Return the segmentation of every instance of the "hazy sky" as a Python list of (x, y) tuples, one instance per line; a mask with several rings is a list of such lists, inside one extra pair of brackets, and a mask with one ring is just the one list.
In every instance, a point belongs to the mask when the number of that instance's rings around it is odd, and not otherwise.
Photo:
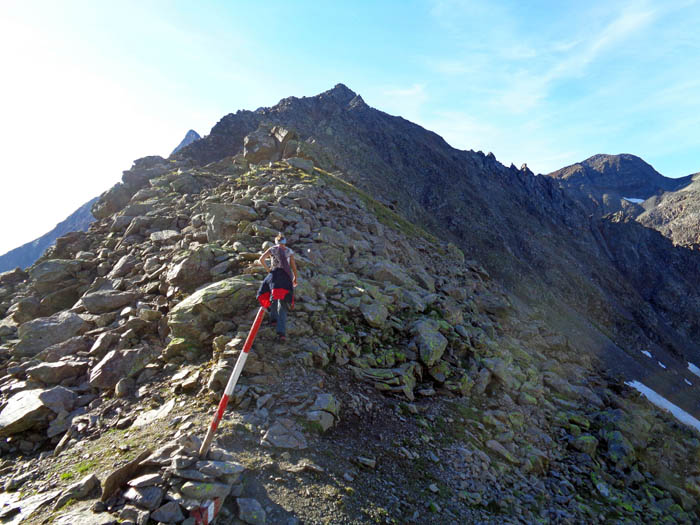
[(455, 1), (251, 2), (3, 0), (0, 15), (0, 44), (3, 74), (0, 83), (0, 150), (2, 161), (0, 192), (0, 254), (44, 233), (82, 204), (112, 186), (135, 158), (152, 154), (167, 156), (191, 127), (203, 135), (227, 112), (273, 105), (286, 96), (311, 96), (341, 82), (362, 95), (368, 104), (392, 114), (401, 115), (439, 133), (456, 148), (491, 151), (505, 164), (526, 162), (534, 172), (548, 172), (598, 153), (632, 153), (643, 157), (664, 175), (676, 177), (700, 171), (700, 6), (694, 1)]

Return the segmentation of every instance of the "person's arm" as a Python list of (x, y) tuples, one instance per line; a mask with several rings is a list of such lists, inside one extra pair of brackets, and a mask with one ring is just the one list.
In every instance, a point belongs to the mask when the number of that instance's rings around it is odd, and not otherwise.
[(271, 271), (269, 266), (266, 264), (265, 260), (270, 257), (270, 249), (268, 248), (261, 256), (256, 262), (262, 265), (268, 273)]
[(290, 256), (290, 265), (293, 272), (293, 286), (297, 286), (298, 276), (298, 274), (297, 269), (293, 253)]

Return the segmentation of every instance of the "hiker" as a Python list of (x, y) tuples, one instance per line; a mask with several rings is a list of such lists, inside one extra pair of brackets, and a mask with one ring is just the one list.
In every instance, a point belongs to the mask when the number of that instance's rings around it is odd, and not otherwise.
[[(281, 342), (286, 340), (286, 324), (287, 310), (294, 307), (294, 289), (297, 285), (298, 275), (293, 251), (286, 246), (286, 237), (280, 232), (275, 239), (275, 245), (264, 252), (257, 261), (263, 266), (268, 273), (259, 290), (257, 296), (259, 303), (270, 311), (272, 324), (276, 324), (276, 331)], [(266, 262), (267, 258), (271, 261), (270, 266)]]

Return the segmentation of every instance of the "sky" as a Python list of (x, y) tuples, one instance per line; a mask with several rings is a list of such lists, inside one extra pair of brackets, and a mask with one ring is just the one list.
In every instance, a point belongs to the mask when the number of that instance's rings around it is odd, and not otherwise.
[(237, 110), (271, 106), (287, 96), (312, 96), (343, 82), (377, 109), (409, 119), (442, 135), (453, 147), (493, 152), (504, 165), (526, 163), (535, 173), (546, 173), (601, 153), (630, 153), (640, 156), (666, 176), (675, 177), (700, 172), (700, 5), (697, 0), (637, 1), (480, 1), (456, 0), (323, 2), (319, 1), (149, 1), (3, 0), (0, 16), (0, 54), (3, 75), (0, 84), (0, 254), (42, 235), (87, 201), (114, 185), (134, 159), (151, 154), (167, 156), (191, 128), (205, 136), (221, 117)]

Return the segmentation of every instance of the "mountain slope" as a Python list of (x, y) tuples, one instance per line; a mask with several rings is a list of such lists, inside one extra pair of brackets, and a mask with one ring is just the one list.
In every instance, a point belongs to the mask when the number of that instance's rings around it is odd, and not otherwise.
[(25, 268), (34, 263), (44, 252), (48, 248), (54, 244), (57, 238), (71, 232), (85, 231), (94, 220), (90, 210), (92, 206), (98, 199), (94, 198), (80, 207), (68, 217), (49, 232), (34, 240), (10, 251), (0, 256), (0, 272), (4, 272), (18, 267)]
[[(453, 150), (432, 132), (369, 108), (345, 87), (307, 99), (285, 99), (279, 106), (222, 120), (234, 135), (264, 116), (236, 145), (222, 129), (167, 160), (154, 156), (138, 160), (94, 206), (97, 219), (87, 232), (66, 235), (28, 271), (0, 274), (0, 437), (0, 466), (8, 492), (0, 494), (3, 515), (18, 514), (25, 522), (84, 523), (101, 520), (180, 522), (215, 492), (225, 499), (221, 519), (279, 523), (376, 523), (695, 522), (699, 517), (698, 433), (640, 397), (623, 379), (641, 378), (655, 389), (675, 384), (680, 401), (697, 393), (694, 376), (663, 347), (675, 338), (679, 353), (690, 352), (681, 333), (663, 332), (681, 319), (679, 311), (662, 309), (684, 293), (692, 301), (695, 257), (625, 216), (596, 218), (549, 179), (503, 167), (489, 155)], [(255, 295), (263, 273), (255, 261), (280, 229), (295, 251), (301, 276), (285, 343), (277, 340), (273, 326), (263, 325), (206, 462), (197, 451), (257, 310)], [(613, 343), (637, 336), (641, 345), (627, 350)], [(667, 267), (663, 276), (652, 272), (661, 258)], [(299, 129), (281, 126), (279, 120), (298, 121)], [(647, 346), (644, 337), (657, 337), (657, 346)]]
[(202, 165), (244, 151), (243, 138), (261, 126), (268, 129), (276, 123), (294, 129), (300, 137), (291, 144), (296, 154), (313, 158), (323, 167), (340, 169), (346, 179), (392, 205), (439, 237), (455, 240), (468, 256), (480, 262), (521, 299), (542, 310), (542, 314), (564, 331), (578, 334), (569, 344), (604, 361), (614, 370), (638, 379), (646, 378), (689, 410), (696, 410), (692, 390), (678, 387), (676, 379), (649, 371), (641, 350), (649, 349), (678, 370), (684, 370), (687, 361), (700, 361), (700, 280), (700, 259), (674, 246), (663, 237), (621, 217), (606, 218), (593, 214), (589, 205), (560, 188), (556, 180), (503, 166), (490, 154), (452, 149), (441, 137), (405, 120), (371, 108), (356, 94), (341, 84), (315, 97), (287, 98), (274, 107), (226, 115), (205, 138), (182, 150), (176, 157)]

